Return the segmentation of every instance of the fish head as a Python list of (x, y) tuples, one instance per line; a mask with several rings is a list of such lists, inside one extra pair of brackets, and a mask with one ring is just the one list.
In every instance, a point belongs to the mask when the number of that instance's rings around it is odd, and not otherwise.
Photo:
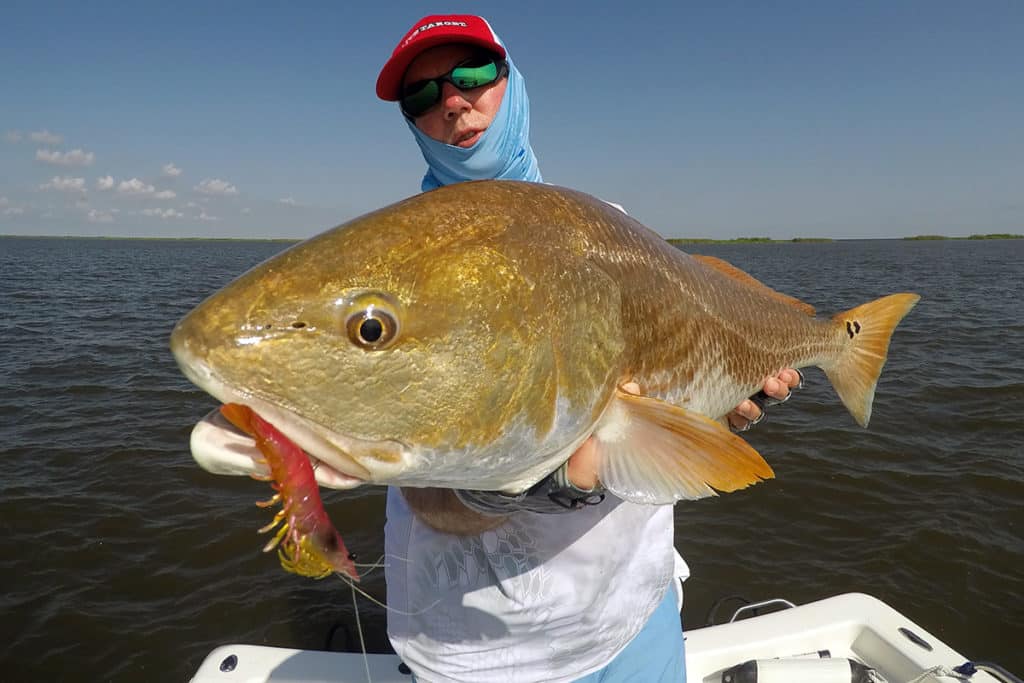
[(523, 487), (540, 478), (549, 464), (530, 460), (524, 453), (545, 459), (580, 442), (601, 395), (608, 397), (610, 368), (591, 365), (581, 384), (559, 367), (567, 361), (558, 347), (564, 329), (549, 277), (560, 267), (528, 245), (510, 237), (511, 213), (462, 193), (433, 191), (344, 224), (269, 259), (206, 300), (179, 322), (171, 336), (171, 348), (186, 377), (221, 401), (248, 404), (311, 455), (341, 475), (333, 483), (341, 488), (361, 482), (508, 490)]

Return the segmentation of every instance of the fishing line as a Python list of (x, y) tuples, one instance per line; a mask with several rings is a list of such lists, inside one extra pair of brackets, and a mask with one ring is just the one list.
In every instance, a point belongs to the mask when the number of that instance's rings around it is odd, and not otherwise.
[(364, 661), (365, 670), (367, 678), (367, 683), (372, 683), (372, 679), (369, 668), (368, 659), (360, 617), (356, 594), (356, 590), (353, 582), (349, 582), (352, 592), (352, 600), (357, 628)]
[(420, 610), (413, 612), (405, 612), (392, 607), (377, 599), (362, 589), (356, 586), (354, 582), (347, 576), (339, 572), (334, 573), (355, 591), (378, 606), (390, 612), (404, 616), (417, 616), (424, 613), (440, 603), (440, 599), (434, 601), (434, 602)]
[[(372, 683), (372, 677), (370, 672), (368, 656), (361, 621), (358, 604), (357, 593), (386, 610), (405, 616), (414, 616), (422, 613), (436, 606), (440, 601), (439, 599), (418, 612), (404, 612), (391, 607), (378, 600), (362, 589), (357, 587), (351, 578), (339, 571), (334, 574), (350, 586), (354, 614), (363, 657), (367, 683)], [(382, 562), (387, 555), (383, 555), (377, 561), (371, 564), (361, 565), (371, 567), (370, 571), (383, 566)], [(403, 561), (408, 562), (406, 558), (396, 558)]]
[(385, 558), (392, 558), (407, 563), (412, 562), (408, 559), (392, 554), (385, 554), (372, 563), (353, 563), (355, 567), (367, 568), (367, 574), (378, 568), (382, 567), (387, 568), (389, 565), (384, 562)]
[(377, 569), (382, 567), (386, 568), (388, 565), (383, 562), (387, 556), (386, 554), (381, 556), (375, 561), (371, 563), (365, 563), (353, 562), (354, 566), (365, 570), (361, 575), (365, 577)]

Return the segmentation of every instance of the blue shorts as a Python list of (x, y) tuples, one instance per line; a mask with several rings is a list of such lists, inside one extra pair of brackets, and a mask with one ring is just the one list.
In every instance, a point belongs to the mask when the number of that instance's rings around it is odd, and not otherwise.
[(684, 641), (680, 614), (678, 610), (677, 595), (678, 586), (674, 581), (662, 601), (641, 631), (606, 667), (577, 680), (576, 683), (685, 683), (686, 678)]

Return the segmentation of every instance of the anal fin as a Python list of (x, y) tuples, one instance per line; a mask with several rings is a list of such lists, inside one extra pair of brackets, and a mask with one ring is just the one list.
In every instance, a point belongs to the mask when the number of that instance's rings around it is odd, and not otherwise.
[(737, 490), (774, 476), (772, 469), (756, 450), (717, 421), (666, 402), (617, 390), (616, 395), (594, 433), (599, 456), (599, 477), (605, 487), (619, 497), (632, 502), (648, 504), (666, 504), (681, 500), (692, 500)]

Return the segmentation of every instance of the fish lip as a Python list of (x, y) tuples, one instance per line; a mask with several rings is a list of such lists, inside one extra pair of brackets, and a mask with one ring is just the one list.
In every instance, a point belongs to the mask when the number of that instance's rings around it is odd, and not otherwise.
[[(369, 470), (358, 462), (341, 443), (348, 440), (307, 419), (288, 409), (224, 382), (208, 365), (191, 357), (186, 350), (177, 357), (182, 370), (190, 381), (223, 403), (240, 403), (248, 406), (304, 451), (314, 465), (317, 481), (331, 488), (353, 488), (374, 479)], [(227, 429), (226, 419), (222, 425), (211, 414), (199, 422), (193, 430), (192, 443), (193, 455), (202, 467), (216, 473), (245, 473), (229, 468), (223, 469), (210, 466), (212, 458), (197, 452), (197, 438), (203, 438), (200, 429)], [(232, 441), (237, 445), (250, 442), (253, 454), (257, 453), (254, 439), (230, 427), (237, 433), (233, 436), (222, 435), (223, 439)], [(255, 471), (266, 472), (258, 463), (260, 456), (253, 462)]]
[[(225, 418), (220, 408), (214, 408), (193, 427), (190, 439), (190, 447), (193, 457), (202, 468), (212, 474), (242, 476), (269, 477), (270, 473), (264, 454), (260, 451), (253, 437), (243, 432)], [(316, 482), (322, 486), (334, 489), (351, 489), (363, 484), (365, 480), (342, 472), (303, 451), (310, 460)]]

